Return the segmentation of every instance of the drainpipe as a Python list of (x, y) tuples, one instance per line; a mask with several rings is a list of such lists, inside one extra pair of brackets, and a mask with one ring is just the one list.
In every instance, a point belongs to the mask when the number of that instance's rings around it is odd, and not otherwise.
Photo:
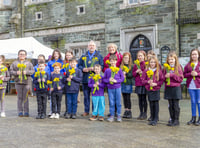
[(178, 25), (179, 39), (179, 57), (181, 57), (181, 29), (180, 18), (181, 20), (180, 15), (180, 0), (178, 0)]

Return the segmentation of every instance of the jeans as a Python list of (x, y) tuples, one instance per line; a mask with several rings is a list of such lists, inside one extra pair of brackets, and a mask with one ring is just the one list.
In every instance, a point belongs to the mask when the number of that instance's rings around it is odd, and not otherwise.
[(90, 96), (91, 88), (87, 86), (89, 85), (86, 83), (84, 83), (82, 84), (84, 96), (84, 104), (85, 110), (84, 108), (85, 112), (85, 113), (89, 113), (90, 109)]
[(37, 94), (37, 98), (38, 110), (38, 114), (42, 115), (40, 114), (42, 114), (46, 115), (46, 111), (47, 97), (47, 93), (37, 93), (36, 96)]
[(189, 93), (191, 98), (191, 106), (192, 116), (196, 116), (196, 104), (198, 107), (198, 112), (200, 117), (200, 89), (189, 89)]
[(76, 114), (77, 110), (77, 101), (78, 93), (67, 93), (67, 104), (68, 114)]
[(93, 111), (92, 115), (97, 116), (99, 113), (99, 117), (100, 116), (104, 117), (105, 107), (105, 97), (103, 96), (92, 96), (93, 110)]
[(113, 116), (114, 116), (115, 110), (115, 103), (117, 107), (117, 115), (120, 116), (121, 114), (121, 86), (120, 88), (112, 89), (108, 89), (109, 101), (109, 105), (110, 115)]

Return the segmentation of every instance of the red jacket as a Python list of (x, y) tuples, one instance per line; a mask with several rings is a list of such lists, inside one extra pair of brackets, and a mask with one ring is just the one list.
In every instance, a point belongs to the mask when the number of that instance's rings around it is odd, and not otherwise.
[[(186, 84), (188, 89), (189, 87), (189, 86), (191, 82), (192, 78), (193, 80), (193, 76), (191, 74), (192, 70), (193, 71), (191, 66), (189, 65), (192, 63), (189, 62), (184, 68), (184, 73), (183, 73), (185, 78), (187, 78)], [(200, 63), (199, 61), (195, 69), (196, 73), (197, 71), (197, 76), (195, 76), (195, 80), (194, 80), (196, 87), (196, 88), (200, 88)]]
[(183, 72), (181, 66), (180, 66), (178, 71), (179, 75), (179, 76), (174, 73), (175, 72), (171, 73), (170, 74), (170, 85), (167, 85), (167, 81), (165, 75), (166, 75), (166, 71), (164, 68), (163, 73), (165, 83), (165, 87), (176, 87), (180, 86), (182, 81), (183, 81)]
[[(120, 53), (116, 52), (115, 55), (117, 56), (117, 60), (116, 67), (120, 67), (123, 57)], [(110, 54), (110, 52), (108, 55), (104, 57), (103, 62), (104, 60), (104, 66), (103, 71), (104, 73), (106, 69), (110, 67), (108, 66), (110, 65), (106, 64), (106, 60), (109, 60)]]
[(162, 72), (162, 70), (159, 70), (159, 80), (157, 81), (156, 77), (155, 74), (156, 76), (156, 71), (154, 72), (153, 79), (152, 79), (154, 83), (157, 83), (157, 86), (154, 86), (152, 90), (150, 88), (150, 84), (147, 82), (151, 79), (147, 76), (147, 73), (145, 73), (149, 70), (145, 70), (142, 75), (142, 82), (145, 86), (145, 88), (149, 91), (156, 91), (160, 89), (163, 83), (164, 78)]
[[(133, 77), (135, 77), (135, 86), (145, 86), (142, 84), (142, 80), (141, 77), (143, 77), (139, 75), (141, 74), (136, 73), (137, 69), (138, 69), (136, 65), (136, 63), (133, 68), (132, 75), (133, 73)], [(140, 67), (143, 73), (145, 70), (145, 66), (146, 68), (145, 61), (144, 61), (140, 63)]]

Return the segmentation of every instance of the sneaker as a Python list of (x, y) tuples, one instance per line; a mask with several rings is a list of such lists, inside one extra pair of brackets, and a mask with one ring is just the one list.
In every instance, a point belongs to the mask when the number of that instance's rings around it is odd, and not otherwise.
[(104, 117), (100, 116), (99, 119), (99, 121), (104, 121)]
[(24, 115), (24, 117), (29, 117), (29, 113), (27, 112), (25, 112)]
[(23, 113), (21, 112), (19, 113), (18, 114), (19, 117), (23, 117)]
[(122, 121), (121, 116), (117, 116), (117, 122), (121, 122)]
[(45, 113), (44, 115), (43, 113), (40, 117), (40, 119), (45, 119), (46, 117)]
[(50, 119), (54, 119), (56, 115), (54, 112), (50, 117)]
[(76, 119), (76, 114), (73, 114), (71, 118), (74, 119)]
[(5, 112), (1, 112), (1, 117), (6, 117)]
[(50, 111), (48, 115), (49, 116), (53, 115), (52, 114), (52, 111)]
[(114, 116), (110, 116), (107, 120), (107, 121), (112, 122), (114, 121)]
[(60, 116), (57, 112), (55, 115), (55, 119), (59, 119), (59, 115)]
[(84, 117), (89, 115), (90, 114), (85, 112), (80, 116), (83, 116)]
[(36, 117), (36, 119), (40, 119), (41, 118), (41, 114), (38, 114)]
[(97, 116), (94, 116), (94, 115), (88, 120), (92, 121), (96, 121), (97, 120)]
[(66, 114), (65, 118), (68, 119), (71, 117), (71, 114)]

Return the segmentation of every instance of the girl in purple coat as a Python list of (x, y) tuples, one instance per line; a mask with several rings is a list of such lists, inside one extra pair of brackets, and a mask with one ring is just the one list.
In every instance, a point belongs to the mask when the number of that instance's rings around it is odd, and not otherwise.
[(139, 104), (140, 114), (137, 119), (142, 120), (146, 119), (147, 117), (147, 105), (146, 94), (146, 90), (143, 84), (142, 83), (142, 78), (141, 80), (142, 74), (145, 71), (146, 67), (145, 65), (146, 55), (145, 51), (141, 50), (139, 52), (138, 50), (137, 57), (138, 61), (139, 59), (140, 64), (140, 68), (137, 67), (139, 66), (134, 65), (132, 73), (135, 78), (135, 84), (136, 88), (135, 89), (135, 93), (137, 93), (139, 101)]
[[(156, 57), (157, 56), (151, 56), (148, 61), (147, 70), (146, 69), (142, 76), (142, 81), (145, 86), (146, 90), (147, 90), (148, 98), (150, 105), (151, 121), (147, 124), (154, 126), (156, 125), (158, 120), (159, 109), (160, 91), (161, 86), (163, 83), (163, 77), (162, 70), (160, 68), (158, 60)], [(152, 76), (148, 76), (147, 74), (149, 71), (153, 71)]]
[[(186, 85), (187, 83), (187, 88), (188, 88), (191, 99), (191, 103), (192, 119), (188, 122), (186, 123), (189, 125), (191, 124), (200, 125), (200, 64), (199, 60), (200, 54), (198, 50), (199, 49), (192, 49), (190, 53), (190, 59), (189, 63), (185, 66), (184, 71), (184, 77), (187, 78)], [(198, 106), (198, 110), (199, 116), (197, 123), (196, 120), (196, 105)]]
[(183, 73), (182, 68), (179, 63), (178, 58), (175, 52), (170, 52), (167, 57), (166, 64), (168, 64), (170, 67), (169, 73), (168, 70), (165, 68), (164, 67), (163, 73), (164, 77), (165, 85), (164, 99), (168, 100), (169, 104), (169, 109), (170, 117), (171, 119), (167, 125), (170, 126), (175, 126), (179, 125), (179, 117), (180, 113), (179, 100), (182, 99), (181, 87), (180, 86), (183, 79)]

